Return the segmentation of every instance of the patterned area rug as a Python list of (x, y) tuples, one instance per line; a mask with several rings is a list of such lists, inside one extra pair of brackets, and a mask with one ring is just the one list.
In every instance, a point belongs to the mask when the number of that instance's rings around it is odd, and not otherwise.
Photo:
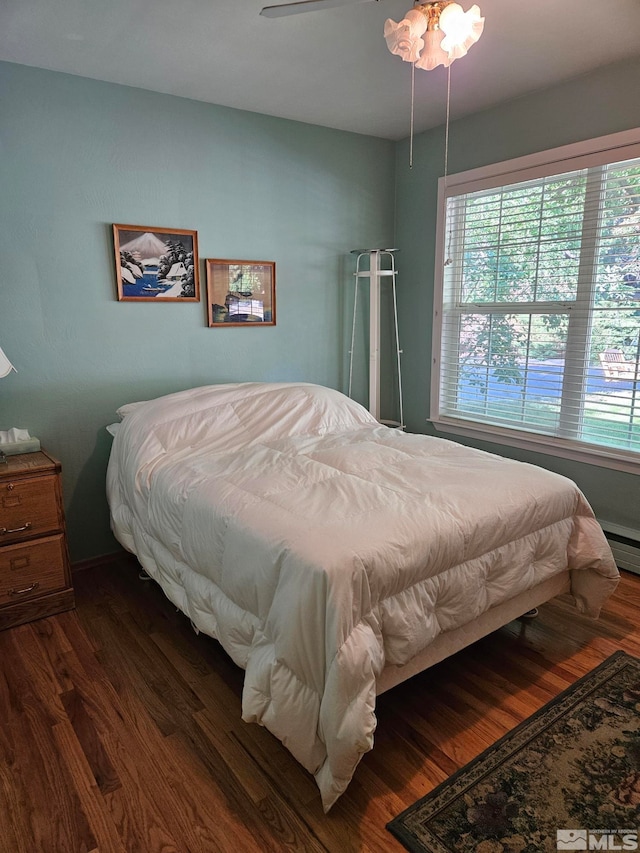
[(618, 651), (434, 790), (390, 822), (386, 827), (413, 853), (554, 853), (558, 850), (640, 850), (640, 660)]

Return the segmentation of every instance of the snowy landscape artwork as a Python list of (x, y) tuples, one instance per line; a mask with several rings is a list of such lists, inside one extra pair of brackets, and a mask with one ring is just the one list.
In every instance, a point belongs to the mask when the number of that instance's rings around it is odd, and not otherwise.
[(114, 224), (113, 229), (118, 299), (122, 301), (200, 301), (198, 265), (197, 232), (188, 230)]

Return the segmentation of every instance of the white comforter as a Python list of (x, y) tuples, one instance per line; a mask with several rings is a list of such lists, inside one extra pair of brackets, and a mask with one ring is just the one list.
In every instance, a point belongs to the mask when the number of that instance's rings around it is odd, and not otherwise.
[(197, 628), (218, 639), (233, 660), (246, 670), (243, 697), (243, 719), (265, 724), (316, 777), (326, 811), (346, 788), (363, 753), (372, 748), (375, 717), (376, 678), (387, 663), (404, 664), (442, 632), (463, 625), (489, 608), (570, 567), (573, 571), (572, 590), (579, 610), (595, 616), (618, 580), (608, 545), (582, 494), (571, 481), (536, 467), (498, 457), (437, 438), (408, 434), (379, 425), (365, 409), (337, 392), (314, 385), (250, 383), (199, 388), (121, 408), (108, 471), (108, 495), (115, 535), (138, 559)]

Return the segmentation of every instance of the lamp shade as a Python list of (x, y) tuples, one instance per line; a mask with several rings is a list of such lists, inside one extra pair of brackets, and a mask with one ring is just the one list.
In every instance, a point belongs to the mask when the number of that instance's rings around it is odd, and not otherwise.
[(0, 378), (5, 377), (13, 370), (15, 369), (7, 357), (2, 349), (0, 347)]

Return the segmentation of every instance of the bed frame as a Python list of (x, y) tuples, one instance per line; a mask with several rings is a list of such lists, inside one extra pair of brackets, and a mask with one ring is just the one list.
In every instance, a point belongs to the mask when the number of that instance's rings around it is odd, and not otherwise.
[[(404, 665), (386, 665), (376, 683), (376, 693), (379, 695), (438, 663), (523, 615), (534, 608), (556, 597), (571, 592), (570, 570), (567, 570), (542, 582), (507, 601), (494, 606), (470, 622), (456, 629), (439, 634), (429, 645)], [(153, 579), (140, 564), (140, 579), (146, 581)], [(179, 605), (159, 583), (165, 595), (180, 610)]]
[(541, 604), (557, 596), (570, 591), (570, 572), (566, 571), (559, 575), (554, 576), (511, 599), (494, 606), (474, 620), (452, 631), (441, 633), (423, 650), (402, 666), (392, 665), (385, 667), (377, 681), (377, 694), (379, 695), (450, 656)]

